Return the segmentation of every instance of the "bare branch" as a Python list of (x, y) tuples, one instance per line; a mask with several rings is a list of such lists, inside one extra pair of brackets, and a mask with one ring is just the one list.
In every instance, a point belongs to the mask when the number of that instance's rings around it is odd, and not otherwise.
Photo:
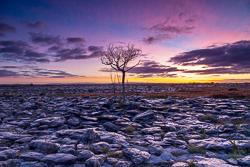
[(126, 72), (132, 69), (138, 65), (139, 65), (139, 64), (141, 60), (139, 60), (137, 64), (126, 70)]

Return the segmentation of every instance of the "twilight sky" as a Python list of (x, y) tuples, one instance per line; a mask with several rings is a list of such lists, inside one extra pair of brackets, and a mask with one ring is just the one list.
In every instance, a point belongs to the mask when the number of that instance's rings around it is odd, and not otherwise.
[(126, 75), (129, 82), (154, 82), (158, 83), (193, 82), (250, 82), (250, 0), (156, 0), (58, 0), (1, 0), (0, 5), (0, 83), (37, 83), (41, 84), (50, 83), (110, 83), (110, 67), (101, 64), (99, 57), (102, 51), (106, 50), (108, 44), (112, 43), (116, 46), (124, 46), (129, 43), (142, 50), (143, 55), (130, 65), (134, 65), (141, 58), (141, 63)]

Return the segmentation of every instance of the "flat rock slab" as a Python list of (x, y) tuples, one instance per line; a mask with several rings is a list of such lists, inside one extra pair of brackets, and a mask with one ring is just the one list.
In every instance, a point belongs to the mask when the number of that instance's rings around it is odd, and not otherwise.
[(236, 167), (234, 166), (229, 164), (225, 161), (220, 159), (214, 158), (207, 158), (200, 156), (194, 156), (194, 159), (193, 157), (194, 162), (193, 162), (196, 167)]
[(9, 159), (13, 159), (17, 157), (17, 154), (18, 150), (9, 149), (9, 150), (0, 151), (0, 161), (4, 161)]
[(38, 149), (43, 152), (48, 153), (53, 153), (58, 151), (60, 147), (61, 146), (57, 143), (53, 143), (45, 140), (33, 140), (29, 143), (29, 147), (33, 149)]
[(247, 156), (243, 158), (237, 158), (238, 163), (242, 165), (248, 165), (249, 167), (250, 163), (250, 155)]
[(94, 156), (93, 156), (85, 161), (85, 167), (101, 167), (105, 161), (106, 160), (106, 156), (104, 155), (96, 155)]
[(134, 117), (133, 116), (133, 121), (138, 120), (147, 120), (151, 119), (154, 115), (154, 112), (150, 110), (147, 111), (137, 115)]
[(123, 150), (123, 154), (128, 157), (137, 165), (138, 165), (142, 163), (147, 161), (151, 156), (148, 152), (137, 150), (139, 149), (133, 148), (127, 148)]
[(115, 165), (115, 167), (131, 167), (133, 163), (130, 161), (118, 161)]
[(202, 147), (206, 149), (217, 150), (231, 150), (233, 147), (232, 143), (229, 140), (221, 138), (212, 137), (210, 138), (201, 140), (197, 140), (193, 139), (189, 140), (189, 144), (192, 145), (196, 146), (197, 147)]
[(19, 155), (19, 159), (20, 158), (27, 161), (38, 161), (42, 160), (45, 156), (44, 154), (36, 152), (25, 152), (27, 153), (23, 153)]
[(56, 154), (50, 154), (44, 157), (41, 161), (49, 164), (54, 164), (58, 165), (63, 164), (71, 164), (75, 163), (76, 159), (76, 156), (72, 155), (73, 154), (58, 153)]

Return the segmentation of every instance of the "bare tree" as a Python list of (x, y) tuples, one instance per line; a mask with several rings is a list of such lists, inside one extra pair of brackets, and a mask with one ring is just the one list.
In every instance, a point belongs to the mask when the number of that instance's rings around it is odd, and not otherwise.
[(125, 101), (125, 87), (124, 83), (125, 79), (125, 73), (130, 70), (132, 69), (140, 63), (140, 59), (134, 66), (129, 67), (129, 62), (130, 62), (137, 58), (141, 53), (142, 52), (141, 49), (135, 48), (134, 45), (130, 44), (127, 45), (126, 48), (120, 47), (114, 47), (113, 44), (109, 44), (107, 47), (107, 51), (106, 52), (102, 52), (101, 59), (102, 64), (112, 66), (110, 67), (117, 71), (121, 71), (122, 73), (122, 78), (123, 96), (123, 101)]

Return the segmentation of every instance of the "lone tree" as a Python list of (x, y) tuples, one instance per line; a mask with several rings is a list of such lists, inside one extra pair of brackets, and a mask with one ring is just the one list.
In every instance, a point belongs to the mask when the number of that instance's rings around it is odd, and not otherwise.
[(135, 48), (133, 44), (128, 44), (125, 48), (121, 47), (114, 47), (113, 44), (109, 44), (107, 47), (107, 51), (106, 52), (102, 52), (101, 59), (102, 64), (111, 66), (114, 70), (123, 72), (122, 73), (122, 78), (123, 96), (123, 101), (125, 101), (125, 87), (124, 83), (125, 79), (125, 73), (130, 70), (132, 69), (140, 63), (140, 59), (134, 66), (130, 67), (128, 67), (130, 62), (137, 58), (142, 53), (141, 49)]

